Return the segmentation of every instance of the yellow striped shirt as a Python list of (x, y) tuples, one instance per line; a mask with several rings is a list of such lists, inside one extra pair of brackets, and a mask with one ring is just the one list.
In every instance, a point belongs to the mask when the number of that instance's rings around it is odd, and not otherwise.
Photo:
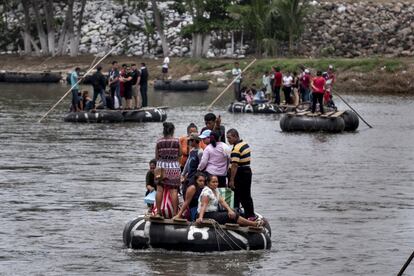
[(248, 144), (242, 140), (240, 140), (235, 146), (234, 144), (231, 154), (231, 161), (232, 163), (236, 163), (240, 166), (250, 166), (251, 152), (250, 148)]

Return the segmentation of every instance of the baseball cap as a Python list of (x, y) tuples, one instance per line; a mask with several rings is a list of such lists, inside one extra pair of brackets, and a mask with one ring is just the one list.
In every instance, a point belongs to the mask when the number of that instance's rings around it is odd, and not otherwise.
[(329, 69), (333, 69), (333, 65), (329, 65), (328, 67)]
[(310, 73), (309, 69), (305, 69), (304, 72), (308, 74)]
[(211, 130), (207, 129), (205, 130), (201, 133), (201, 135), (197, 136), (201, 139), (202, 139), (210, 137), (211, 133)]

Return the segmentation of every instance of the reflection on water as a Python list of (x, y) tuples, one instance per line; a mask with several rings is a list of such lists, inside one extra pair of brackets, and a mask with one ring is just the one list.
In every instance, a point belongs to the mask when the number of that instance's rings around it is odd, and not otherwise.
[[(280, 133), (279, 115), (249, 115), (228, 113), (225, 106), (231, 99), (231, 92), (213, 110), (222, 116), (225, 126), (237, 128), (253, 150), (253, 193), (256, 210), (268, 218), (272, 227), (272, 250), (265, 252), (237, 252), (197, 254), (157, 250), (135, 251), (124, 248), (122, 242), (122, 231), (126, 222), (143, 212), (144, 178), (148, 162), (154, 155), (154, 142), (163, 131), (160, 123), (136, 124), (78, 124), (64, 123), (62, 119), (71, 99), (65, 99), (43, 124), (35, 123), (65, 92), (68, 87), (59, 85), (1, 85), (0, 104), (0, 207), (1, 211), (0, 240), (0, 275), (38, 274), (63, 275), (71, 274), (146, 275), (150, 274), (175, 275), (395, 275), (399, 270), (414, 248), (414, 190), (414, 145), (413, 98), (389, 96), (344, 96), (374, 128), (369, 130), (361, 121), (359, 132), (334, 135), (320, 133), (310, 134)], [(149, 102), (155, 105), (168, 105), (168, 120), (175, 123), (178, 136), (183, 134), (189, 122), (194, 122), (201, 127), (206, 107), (220, 91), (190, 93), (150, 92)], [(406, 275), (414, 275), (414, 266), (409, 266)]]

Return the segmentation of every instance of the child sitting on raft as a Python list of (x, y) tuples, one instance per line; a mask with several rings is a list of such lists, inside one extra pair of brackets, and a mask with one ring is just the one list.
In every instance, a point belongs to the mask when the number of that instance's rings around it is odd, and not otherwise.
[[(207, 185), (202, 191), (199, 198), (198, 207), (198, 211), (199, 215), (196, 221), (198, 223), (202, 223), (203, 219), (206, 218), (214, 219), (216, 221), (220, 224), (232, 223), (236, 223), (242, 226), (247, 226), (260, 227), (264, 225), (264, 221), (260, 219), (253, 221), (248, 220), (239, 215), (237, 212), (233, 211), (225, 201), (219, 194), (217, 190), (218, 184), (218, 180), (217, 176), (210, 176), (207, 180)], [(223, 208), (227, 211), (219, 211), (219, 203)]]

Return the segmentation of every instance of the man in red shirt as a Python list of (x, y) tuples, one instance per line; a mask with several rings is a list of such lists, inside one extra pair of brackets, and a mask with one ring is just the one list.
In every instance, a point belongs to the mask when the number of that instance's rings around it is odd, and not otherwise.
[(282, 85), (282, 81), (283, 77), (279, 67), (276, 67), (274, 76), (273, 91), (274, 103), (278, 105), (280, 105), (280, 89)]
[(312, 91), (312, 113), (315, 113), (316, 109), (316, 103), (319, 102), (320, 110), (321, 114), (325, 113), (324, 112), (323, 107), (323, 96), (325, 91), (325, 87), (326, 81), (322, 76), (322, 72), (321, 71), (317, 71), (317, 75), (316, 76), (312, 81), (311, 85)]

